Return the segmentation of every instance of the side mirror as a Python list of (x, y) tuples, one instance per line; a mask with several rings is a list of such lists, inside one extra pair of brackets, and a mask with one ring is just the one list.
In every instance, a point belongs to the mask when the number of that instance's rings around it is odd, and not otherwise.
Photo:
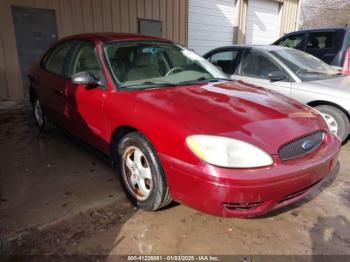
[(287, 79), (288, 78), (287, 74), (281, 71), (274, 71), (268, 74), (268, 79), (272, 82), (282, 81)]
[(94, 77), (94, 75), (89, 72), (79, 72), (75, 74), (71, 77), (72, 83), (79, 85), (84, 85), (92, 87), (96, 87), (100, 85), (100, 81)]

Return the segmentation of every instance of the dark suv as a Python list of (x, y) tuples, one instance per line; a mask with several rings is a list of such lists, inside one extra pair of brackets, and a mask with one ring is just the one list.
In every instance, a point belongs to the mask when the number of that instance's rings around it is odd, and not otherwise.
[(341, 28), (310, 29), (308, 30), (298, 31), (287, 34), (275, 42), (274, 45), (279, 45), (298, 49), (306, 52), (313, 55), (318, 58), (331, 65), (335, 66), (342, 67), (344, 73), (350, 73), (350, 28), (346, 27)]

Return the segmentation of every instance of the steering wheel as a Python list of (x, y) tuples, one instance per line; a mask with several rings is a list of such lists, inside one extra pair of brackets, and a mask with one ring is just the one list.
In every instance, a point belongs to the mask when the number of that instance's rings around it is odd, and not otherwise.
[(165, 75), (166, 76), (168, 76), (175, 73), (177, 71), (184, 71), (184, 68), (179, 66), (177, 67), (175, 67), (169, 70)]

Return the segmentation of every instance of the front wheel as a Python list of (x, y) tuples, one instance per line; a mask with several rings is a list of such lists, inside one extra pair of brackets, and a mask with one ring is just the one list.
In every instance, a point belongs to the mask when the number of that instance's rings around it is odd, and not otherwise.
[(346, 115), (342, 111), (335, 107), (326, 105), (322, 105), (314, 107), (321, 112), (331, 132), (335, 134), (344, 142), (347, 138), (349, 134), (350, 126), (349, 120)]
[(164, 173), (156, 153), (149, 141), (144, 136), (137, 132), (133, 132), (123, 137), (118, 146), (119, 167), (120, 169), (122, 183), (126, 192), (133, 203), (142, 209), (149, 211), (154, 211), (166, 206), (171, 202), (171, 198), (169, 192)]

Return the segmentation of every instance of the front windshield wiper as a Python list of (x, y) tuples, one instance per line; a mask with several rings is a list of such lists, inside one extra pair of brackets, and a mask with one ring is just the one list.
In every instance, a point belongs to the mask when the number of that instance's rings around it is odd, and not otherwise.
[(210, 82), (227, 81), (232, 81), (232, 79), (226, 78), (207, 77), (200, 77), (194, 80), (190, 80), (181, 82), (178, 84), (195, 84), (201, 82)]
[(150, 81), (146, 81), (139, 84), (124, 85), (118, 86), (121, 88), (135, 88), (146, 87), (150, 88), (153, 87), (170, 86), (178, 86), (179, 84), (168, 82), (160, 82)]

